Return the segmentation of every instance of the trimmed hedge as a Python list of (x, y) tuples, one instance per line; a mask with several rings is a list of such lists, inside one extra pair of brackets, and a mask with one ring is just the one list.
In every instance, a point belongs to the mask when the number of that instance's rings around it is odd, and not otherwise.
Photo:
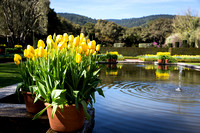
[[(167, 48), (140, 48), (124, 47), (119, 48), (111, 47), (101, 47), (100, 52), (102, 53), (106, 53), (106, 51), (117, 51), (118, 53), (123, 55), (124, 56), (135, 56), (148, 54), (152, 54), (156, 55), (158, 51), (159, 52), (169, 52), (169, 49)], [(170, 48), (171, 50), (171, 55), (200, 55), (200, 49), (198, 48)]]
[(123, 55), (124, 56), (135, 56), (147, 54), (156, 54), (158, 52), (168, 52), (168, 48), (140, 48), (124, 47), (120, 48), (110, 47), (101, 47), (100, 52), (102, 53), (106, 53), (106, 51), (117, 51), (118, 53)]

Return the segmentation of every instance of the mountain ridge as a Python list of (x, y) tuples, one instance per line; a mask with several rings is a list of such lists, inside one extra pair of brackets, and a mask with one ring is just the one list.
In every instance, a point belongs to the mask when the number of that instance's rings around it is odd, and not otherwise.
[[(130, 28), (133, 27), (142, 26), (149, 22), (153, 20), (163, 18), (172, 19), (176, 16), (175, 15), (163, 14), (159, 14), (157, 15), (153, 15), (145, 16), (137, 18), (132, 18), (116, 19), (105, 19), (103, 20), (111, 21), (118, 24), (119, 25)], [(76, 24), (83, 25), (89, 22), (95, 24), (97, 21), (97, 19), (95, 19), (85, 16), (73, 13), (56, 13), (59, 15), (71, 21)]]

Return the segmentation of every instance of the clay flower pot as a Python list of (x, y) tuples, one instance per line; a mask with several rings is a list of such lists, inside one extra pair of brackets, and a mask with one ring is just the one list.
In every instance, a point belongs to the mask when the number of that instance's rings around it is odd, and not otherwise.
[(23, 94), (24, 99), (26, 107), (27, 112), (32, 113), (37, 113), (43, 109), (45, 108), (44, 103), (43, 102), (39, 100), (35, 103), (34, 102), (35, 96), (31, 94), (33, 93), (29, 92), (22, 92)]
[(158, 63), (163, 63), (163, 60), (162, 59), (158, 59)]
[[(55, 114), (52, 119), (52, 112), (53, 108), (51, 107), (47, 108), (47, 114), (48, 116), (51, 129), (58, 132), (73, 132), (78, 130), (82, 128), (84, 123), (85, 118), (83, 109), (82, 105), (79, 105), (79, 110), (77, 110), (75, 105), (67, 105), (64, 107), (64, 111), (60, 111), (62, 110), (58, 107)], [(49, 107), (49, 103), (45, 103), (46, 108), (48, 105)]]
[(169, 63), (169, 60), (167, 59), (165, 59), (165, 63)]

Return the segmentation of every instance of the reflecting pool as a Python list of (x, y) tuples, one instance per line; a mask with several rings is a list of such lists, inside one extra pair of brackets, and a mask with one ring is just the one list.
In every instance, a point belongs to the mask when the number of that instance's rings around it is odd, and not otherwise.
[(200, 133), (200, 86), (199, 82), (200, 76), (200, 72), (198, 71), (186, 68), (174, 66), (161, 66), (149, 65), (123, 64), (117, 64), (117, 66), (108, 65), (101, 71), (100, 76), (102, 83), (99, 87), (103, 88), (105, 96), (106, 98), (96, 95), (96, 102), (94, 106), (95, 110), (95, 126), (92, 133)]

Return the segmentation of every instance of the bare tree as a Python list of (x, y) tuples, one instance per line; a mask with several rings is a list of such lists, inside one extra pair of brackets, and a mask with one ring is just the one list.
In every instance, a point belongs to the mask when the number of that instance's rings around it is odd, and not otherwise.
[[(11, 41), (13, 45), (19, 43), (23, 45), (27, 42), (26, 41), (27, 37), (32, 35), (33, 33), (42, 34), (46, 34), (47, 32), (47, 13), (49, 5), (49, 0), (30, 0), (32, 1), (26, 0), (1, 0), (1, 7), (3, 11), (4, 18), (7, 31), (7, 34), (11, 37)], [(46, 20), (45, 18), (46, 16)]]

